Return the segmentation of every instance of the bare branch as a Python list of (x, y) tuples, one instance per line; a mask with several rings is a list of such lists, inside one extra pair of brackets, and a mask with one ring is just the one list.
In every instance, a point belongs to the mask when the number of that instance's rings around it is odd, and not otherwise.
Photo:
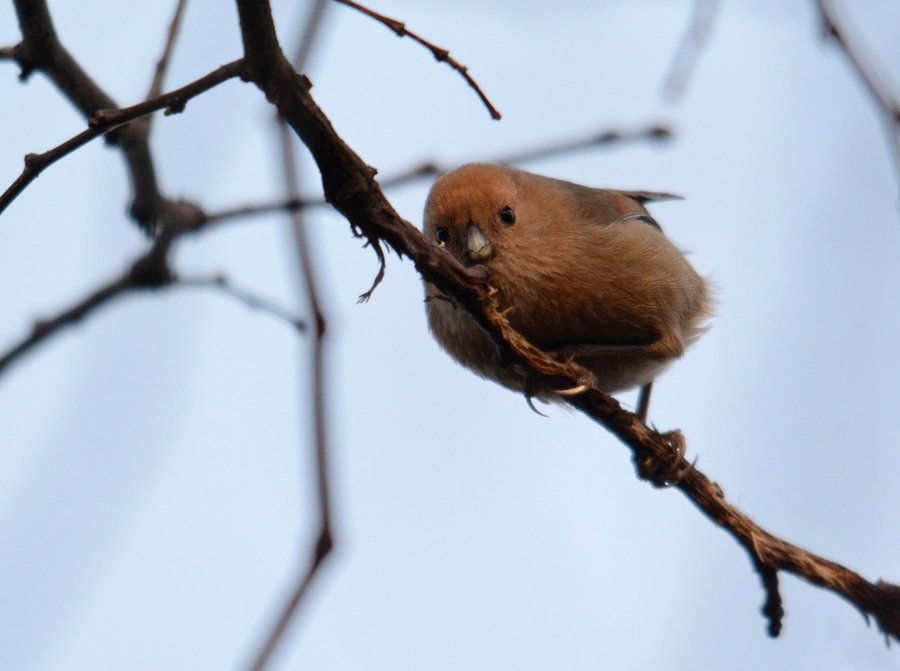
[[(97, 85), (63, 46), (57, 36), (45, 0), (13, 0), (24, 40), (14, 48), (14, 56), (21, 68), (20, 79), (25, 80), (35, 69), (44, 72), (72, 103), (89, 119), (99, 110), (117, 108), (117, 103)], [(159, 191), (152, 158), (147, 141), (147, 125), (140, 123), (119, 128), (108, 136), (110, 142), (120, 147), (126, 159), (134, 194), (130, 208), (131, 215), (144, 230), (151, 231), (156, 225), (165, 206)]]
[(542, 160), (563, 154), (573, 153), (580, 150), (642, 141), (655, 142), (664, 142), (672, 139), (673, 133), (670, 127), (660, 124), (651, 124), (635, 130), (607, 130), (566, 140), (562, 140), (539, 147), (502, 157), (494, 162), (505, 164), (520, 164), (533, 161)]
[[(321, 565), (333, 550), (332, 511), (329, 478), (329, 447), (327, 425), (326, 386), (328, 377), (325, 364), (326, 326), (327, 322), (322, 309), (312, 257), (310, 253), (305, 219), (300, 208), (293, 208), (289, 211), (300, 273), (300, 282), (315, 323), (315, 336), (310, 345), (309, 353), (312, 375), (309, 380), (311, 396), (314, 433), (313, 454), (319, 523), (311, 561), (299, 571), (298, 580), (268, 634), (251, 667), (254, 671), (263, 669), (292, 621)], [(283, 117), (279, 114), (278, 125), (287, 202), (300, 202), (300, 196), (293, 134)], [(303, 32), (293, 64), (298, 72), (303, 69), (325, 12), (327, 0), (317, 0), (312, 7)]]
[(211, 288), (219, 291), (225, 295), (233, 298), (249, 308), (263, 312), (287, 324), (300, 333), (305, 333), (308, 328), (306, 321), (285, 308), (268, 299), (258, 295), (248, 290), (236, 286), (223, 275), (217, 275), (210, 277), (197, 277), (189, 278), (176, 276), (171, 283), (180, 287)]
[(682, 96), (693, 72), (700, 55), (707, 44), (716, 13), (720, 6), (720, 0), (695, 0), (693, 12), (690, 23), (683, 35), (671, 64), (670, 69), (666, 77), (663, 94), (670, 99), (676, 99)]
[(92, 140), (113, 131), (122, 125), (161, 109), (165, 109), (167, 114), (182, 112), (188, 100), (241, 73), (242, 62), (238, 60), (222, 66), (216, 70), (181, 88), (153, 99), (126, 108), (107, 110), (98, 110), (89, 120), (89, 128), (52, 149), (40, 154), (28, 154), (25, 158), (25, 166), (21, 174), (0, 197), (0, 213), (46, 168)]
[(324, 206), (329, 204), (323, 199), (293, 199), (281, 200), (269, 203), (250, 204), (223, 210), (206, 215), (205, 219), (197, 229), (202, 229), (209, 225), (216, 225), (239, 218), (281, 212), (290, 212), (314, 206)]
[(282, 613), (266, 641), (265, 645), (250, 667), (251, 671), (262, 671), (268, 663), (275, 648), (280, 641), (295, 612), (305, 597), (322, 561), (331, 550), (331, 546), (327, 544), (319, 545), (317, 544), (312, 562), (308, 569), (304, 570), (296, 587), (291, 591), (289, 599), (282, 609)]
[(243, 61), (239, 59), (221, 66), (215, 70), (180, 88), (160, 96), (129, 107), (118, 109), (105, 109), (97, 111), (89, 121), (89, 126), (106, 129), (117, 126), (134, 118), (140, 117), (162, 109), (166, 115), (181, 113), (189, 100), (230, 79), (242, 75)]
[(394, 32), (399, 37), (409, 37), (429, 50), (437, 61), (446, 63), (460, 74), (480, 98), (494, 120), (499, 120), (501, 116), (500, 112), (493, 106), (485, 94), (468, 72), (468, 67), (463, 65), (451, 57), (448, 50), (437, 46), (418, 35), (408, 30), (403, 22), (387, 17), (351, 0), (335, 0), (338, 2), (354, 9), (378, 21)]
[[(501, 164), (516, 165), (576, 152), (580, 150), (640, 141), (663, 142), (672, 138), (673, 132), (668, 126), (661, 124), (650, 124), (637, 130), (625, 131), (613, 129), (569, 138), (489, 159), (488, 162)], [(435, 162), (425, 161), (402, 172), (379, 179), (380, 186), (384, 189), (393, 188), (423, 178), (436, 176), (459, 166), (442, 165)]]
[(0, 356), (0, 376), (12, 364), (50, 337), (92, 315), (115, 299), (137, 290), (172, 288), (212, 288), (252, 309), (264, 312), (286, 323), (299, 333), (305, 333), (308, 327), (306, 322), (286, 309), (263, 297), (236, 286), (222, 275), (205, 278), (182, 278), (175, 275), (168, 266), (167, 248), (171, 242), (163, 242), (161, 237), (120, 276), (102, 285), (83, 299), (51, 318), (36, 321), (30, 333)]
[[(608, 130), (558, 141), (489, 159), (480, 158), (489, 162), (515, 165), (576, 152), (580, 150), (640, 141), (665, 142), (673, 137), (673, 132), (668, 126), (660, 124), (651, 124), (632, 131)], [(327, 201), (320, 197), (307, 196), (266, 203), (249, 204), (206, 214), (202, 222), (198, 222), (198, 230), (208, 225), (215, 225), (238, 218), (330, 205)], [(377, 179), (381, 187), (386, 190), (398, 187), (447, 172), (459, 166), (429, 161), (422, 161), (400, 172)]]
[(170, 284), (173, 279), (166, 257), (171, 241), (170, 236), (162, 236), (119, 277), (104, 284), (84, 299), (52, 318), (35, 322), (29, 335), (8, 349), (6, 353), (0, 356), (0, 375), (8, 367), (50, 336), (75, 323), (129, 291), (140, 289), (158, 288)]
[(881, 581), (873, 584), (846, 568), (801, 549), (766, 532), (725, 499), (722, 489), (684, 459), (684, 439), (678, 432), (662, 434), (646, 426), (611, 397), (593, 388), (592, 374), (576, 364), (559, 362), (531, 345), (509, 327), (488, 290), (486, 272), (477, 266), (467, 269), (396, 213), (381, 191), (370, 168), (343, 142), (310, 95), (308, 81), (295, 73), (279, 49), (269, 7), (257, 0), (237, 0), (247, 65), (247, 79), (258, 85), (308, 146), (321, 171), (326, 199), (347, 218), (353, 229), (374, 243), (383, 241), (414, 262), (421, 275), (467, 310), (495, 341), (505, 360), (527, 367), (553, 388), (560, 388), (559, 380), (588, 387), (584, 393), (570, 398), (569, 402), (612, 432), (632, 450), (636, 462), (644, 465), (638, 473), (657, 472), (653, 484), (676, 486), (712, 520), (726, 529), (754, 557), (754, 566), (762, 566), (770, 631), (775, 634), (780, 626), (780, 599), (773, 573), (788, 571), (811, 583), (833, 591), (874, 617), (884, 634), (900, 641), (900, 587)]
[(129, 290), (134, 288), (125, 276), (110, 282), (95, 290), (91, 295), (52, 319), (35, 321), (30, 334), (9, 348), (0, 358), (0, 373), (47, 338), (62, 328), (73, 324), (79, 321), (86, 315), (104, 305), (114, 298)]
[(895, 170), (900, 180), (900, 101), (891, 91), (885, 80), (885, 76), (873, 67), (862, 54), (862, 50), (858, 43), (854, 43), (848, 36), (847, 30), (838, 20), (832, 0), (815, 0), (819, 11), (825, 37), (833, 40), (844, 54), (880, 109), (891, 149)]

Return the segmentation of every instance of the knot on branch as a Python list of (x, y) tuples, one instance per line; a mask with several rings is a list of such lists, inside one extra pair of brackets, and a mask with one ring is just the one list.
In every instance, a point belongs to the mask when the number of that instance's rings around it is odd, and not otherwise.
[(159, 211), (160, 219), (159, 226), (177, 235), (198, 230), (208, 221), (208, 217), (202, 208), (195, 203), (185, 200), (173, 200), (163, 199), (160, 204)]
[(29, 48), (28, 43), (24, 41), (10, 47), (4, 47), (0, 52), (0, 56), (14, 60), (19, 66), (20, 70), (18, 78), (22, 83), (26, 82), (34, 71), (40, 67), (40, 65), (37, 60), (37, 54), (34, 49)]
[(696, 461), (689, 463), (684, 459), (686, 448), (686, 442), (682, 433), (678, 429), (660, 435), (666, 442), (668, 448), (663, 456), (642, 447), (634, 449), (634, 463), (638, 477), (647, 481), (659, 488), (669, 487), (677, 484), (694, 468)]
[(186, 107), (188, 100), (186, 97), (178, 97), (173, 99), (171, 103), (165, 108), (163, 114), (166, 116), (183, 113)]

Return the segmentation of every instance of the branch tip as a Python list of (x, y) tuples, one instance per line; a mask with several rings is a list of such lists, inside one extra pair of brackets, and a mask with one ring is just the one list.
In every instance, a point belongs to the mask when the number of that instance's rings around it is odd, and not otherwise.
[(783, 602), (780, 594), (777, 569), (766, 563), (758, 554), (754, 559), (754, 566), (760, 577), (766, 596), (764, 603), (760, 611), (768, 621), (767, 632), (770, 637), (777, 638), (782, 630), (784, 613)]
[(451, 57), (448, 49), (439, 47), (413, 32), (407, 29), (404, 23), (379, 13), (351, 0), (335, 0), (339, 3), (354, 9), (381, 23), (401, 37), (407, 36), (430, 51), (437, 61), (446, 63), (460, 74), (480, 98), (494, 120), (498, 120), (502, 117), (499, 112), (492, 104), (476, 82), (468, 73), (468, 67), (461, 64)]
[(358, 297), (357, 303), (364, 303), (369, 301), (375, 290), (384, 278), (386, 270), (386, 260), (384, 252), (379, 240), (377, 237), (368, 237), (365, 246), (371, 246), (375, 252), (379, 263), (379, 269), (373, 282), (369, 289)]

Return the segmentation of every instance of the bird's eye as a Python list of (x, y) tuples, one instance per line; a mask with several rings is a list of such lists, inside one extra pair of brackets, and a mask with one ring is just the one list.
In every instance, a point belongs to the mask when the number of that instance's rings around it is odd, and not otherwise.
[(507, 225), (512, 225), (516, 222), (516, 217), (515, 213), (511, 207), (507, 206), (500, 211), (500, 218), (503, 223)]
[(440, 247), (444, 247), (450, 240), (450, 234), (447, 228), (443, 227), (438, 227), (435, 232), (435, 238)]

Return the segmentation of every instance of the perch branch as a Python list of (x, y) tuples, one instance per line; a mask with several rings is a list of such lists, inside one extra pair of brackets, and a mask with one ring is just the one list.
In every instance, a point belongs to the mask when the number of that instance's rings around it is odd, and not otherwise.
[(309, 82), (291, 68), (279, 47), (269, 6), (257, 0), (237, 0), (249, 82), (256, 83), (308, 147), (321, 172), (326, 199), (345, 216), (354, 231), (363, 236), (377, 249), (382, 242), (411, 259), (422, 276), (460, 304), (492, 336), (507, 361), (547, 376), (547, 384), (557, 386), (559, 378), (590, 388), (569, 401), (615, 435), (632, 450), (640, 474), (658, 485), (676, 486), (714, 522), (724, 527), (744, 547), (762, 573), (770, 633), (777, 633), (780, 627), (780, 597), (777, 592), (776, 571), (786, 571), (842, 596), (875, 620), (886, 636), (900, 641), (900, 587), (881, 581), (873, 584), (847, 568), (806, 551), (768, 533), (725, 499), (722, 489), (684, 459), (684, 439), (678, 431), (664, 434), (649, 428), (609, 396), (593, 388), (591, 373), (573, 363), (561, 363), (531, 345), (512, 329), (497, 309), (487, 287), (488, 274), (483, 267), (464, 268), (447, 252), (436, 245), (394, 211), (375, 179), (375, 171), (347, 146), (309, 94)]

